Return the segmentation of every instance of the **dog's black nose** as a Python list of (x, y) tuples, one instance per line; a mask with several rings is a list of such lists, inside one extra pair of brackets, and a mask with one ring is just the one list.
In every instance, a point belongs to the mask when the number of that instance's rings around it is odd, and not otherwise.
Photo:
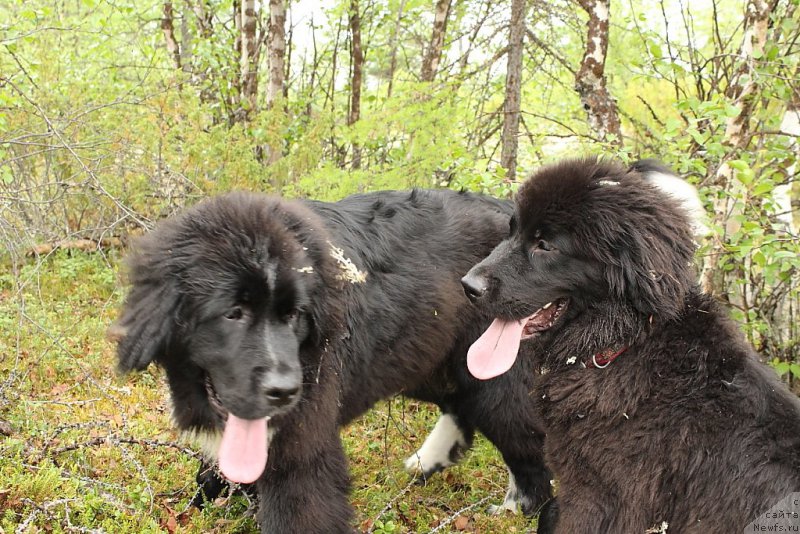
[(272, 407), (279, 408), (287, 405), (293, 402), (300, 392), (302, 378), (301, 373), (272, 371), (273, 372), (257, 373), (261, 378), (261, 385), (268, 404)]
[(290, 404), (296, 397), (300, 389), (299, 387), (271, 387), (266, 390), (267, 401), (270, 405), (277, 408)]
[(486, 280), (481, 276), (476, 275), (471, 272), (461, 279), (461, 283), (468, 298), (473, 302), (474, 302), (484, 295), (488, 289)]

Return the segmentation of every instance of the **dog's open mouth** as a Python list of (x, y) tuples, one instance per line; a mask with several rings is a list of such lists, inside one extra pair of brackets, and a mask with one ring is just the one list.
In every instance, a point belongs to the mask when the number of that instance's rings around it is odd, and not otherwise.
[(205, 388), (208, 400), (213, 410), (225, 421), (228, 416), (228, 412), (223, 406), (208, 374), (205, 374)]
[(563, 315), (568, 306), (569, 300), (565, 298), (561, 298), (548, 303), (529, 316), (519, 320), (507, 320), (496, 318), (480, 338), (473, 343), (467, 354), (467, 365), (470, 372), (475, 378), (486, 380), (501, 375), (510, 369), (515, 361), (519, 350), (521, 341), (530, 339), (555, 326)]
[(569, 302), (567, 298), (561, 298), (546, 304), (527, 318), (522, 331), (521, 340), (529, 339), (553, 327), (566, 310)]
[(205, 387), (209, 403), (214, 411), (218, 413), (225, 422), (224, 429), (218, 452), (218, 461), (220, 470), (225, 477), (233, 482), (244, 483), (251, 483), (256, 481), (264, 471), (267, 461), (267, 455), (269, 444), (269, 434), (267, 430), (269, 417), (264, 417), (256, 419), (247, 419), (239, 418), (224, 407), (210, 377), (206, 374), (205, 381)]

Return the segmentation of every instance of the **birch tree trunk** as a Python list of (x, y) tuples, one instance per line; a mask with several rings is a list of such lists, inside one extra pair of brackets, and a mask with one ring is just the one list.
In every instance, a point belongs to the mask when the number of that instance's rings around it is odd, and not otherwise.
[[(778, 208), (777, 220), (782, 226), (788, 236), (797, 236), (797, 229), (793, 216), (796, 211), (792, 208), (791, 187), (793, 182), (792, 177), (797, 176), (798, 166), (800, 159), (800, 97), (795, 91), (784, 115), (780, 127), (780, 132), (793, 137), (792, 148), (795, 155), (785, 172), (787, 178), (787, 182), (776, 186), (773, 192), (773, 198)], [(786, 297), (780, 299), (776, 307), (774, 315), (775, 331), (779, 344), (785, 347), (791, 346), (791, 340), (797, 339), (800, 331), (800, 323), (798, 319), (797, 300)], [(791, 372), (787, 378), (791, 380)]]
[(270, 13), (268, 35), (269, 82), (267, 93), (267, 104), (270, 108), (283, 96), (285, 80), (285, 50), (286, 46), (285, 35), (286, 7), (283, 0), (269, 0)]
[(508, 57), (506, 80), (502, 137), (501, 162), (502, 167), (506, 169), (506, 178), (513, 181), (516, 177), (519, 123), (520, 119), (521, 81), (523, 42), (525, 26), (526, 0), (512, 0), (509, 36)]
[[(267, 91), (267, 108), (272, 109), (275, 105), (280, 103), (284, 95), (284, 91), (286, 72), (285, 58), (286, 48), (285, 28), (286, 16), (286, 6), (284, 0), (269, 0), (269, 7), (268, 48), (269, 80)], [(268, 148), (268, 164), (276, 163), (282, 156), (283, 146), (273, 146)]]
[[(780, 131), (795, 138), (792, 144), (795, 155), (793, 162), (786, 170), (786, 174), (789, 178), (795, 176), (798, 171), (798, 166), (797, 162), (800, 161), (800, 134), (800, 98), (795, 94), (793, 100), (788, 107), (781, 122)], [(793, 235), (797, 234), (797, 229), (793, 219), (793, 211), (791, 197), (791, 179), (786, 182), (775, 187), (774, 196), (776, 203), (779, 207), (778, 219), (789, 233)]]
[[(206, 5), (208, 0), (199, 0), (191, 3), (191, 9), (194, 13), (197, 26), (197, 35), (204, 40), (208, 40), (212, 37), (214, 32), (213, 21), (213, 12), (210, 6)], [(191, 56), (192, 64), (189, 68), (191, 78), (191, 83), (195, 86), (201, 86), (200, 96), (201, 102), (208, 103), (212, 102), (215, 98), (210, 88), (206, 83), (208, 77), (208, 73), (204, 68), (199, 66), (196, 58)], [(223, 99), (220, 96), (216, 98)]]
[(196, 0), (191, 7), (195, 14), (200, 36), (206, 39), (211, 37), (213, 33), (213, 9), (207, 4), (208, 0)]
[[(361, 41), (361, 24), (358, 0), (351, 0), (349, 15), (349, 22), (351, 37), (351, 57), (352, 67), (350, 107), (347, 122), (348, 126), (351, 126), (360, 119), (361, 91), (364, 58)], [(353, 150), (352, 167), (357, 170), (361, 165), (361, 151), (360, 147), (357, 143), (353, 143)]]
[[(229, 116), (229, 123), (232, 125), (241, 120), (243, 112), (241, 105), (242, 86), (243, 82), (241, 78), (241, 68), (239, 68), (235, 76), (232, 76), (232, 80), (231, 95), (225, 100), (228, 100)], [(235, 31), (234, 32), (234, 44), (233, 51), (235, 59), (237, 65), (241, 65), (242, 49), (242, 24), (241, 15), (242, 11), (241, 4), (241, 0), (233, 0), (233, 19)]]
[(616, 103), (608, 91), (604, 72), (608, 46), (609, 24), (609, 10), (610, 0), (578, 0), (579, 4), (588, 13), (586, 48), (578, 71), (575, 80), (575, 88), (579, 95), (583, 106), (587, 113), (590, 127), (601, 140), (609, 140), (609, 136), (615, 136), (615, 143), (621, 145), (621, 138), (620, 123)]
[(163, 17), (161, 20), (161, 28), (165, 38), (166, 46), (167, 50), (172, 58), (176, 69), (181, 69), (181, 54), (180, 47), (175, 35), (174, 20), (174, 12), (172, 2), (168, 1), (163, 3)]
[(388, 76), (388, 81), (387, 98), (391, 98), (393, 87), (394, 76), (397, 66), (397, 40), (399, 32), (406, 0), (401, 0), (399, 4), (394, 27), (390, 39), (390, 64)]
[(193, 59), (192, 61), (193, 32), (190, 24), (191, 16), (191, 6), (184, 4), (181, 9), (180, 26), (180, 43), (179, 56), (181, 64), (181, 70), (191, 76)]
[(435, 10), (433, 29), (430, 42), (423, 59), (421, 74), (422, 81), (427, 82), (433, 81), (439, 65), (441, 57), (446, 29), (447, 22), (451, 4), (451, 0), (437, 0)]
[[(756, 58), (762, 55), (766, 41), (771, 5), (767, 0), (748, 0), (744, 23), (744, 37), (739, 52), (740, 63), (725, 92), (726, 96), (739, 107), (740, 112), (727, 120), (723, 139), (723, 143), (730, 148), (727, 160), (722, 163), (713, 178), (713, 186), (720, 191), (731, 193), (736, 184), (733, 179), (733, 171), (728, 162), (749, 144), (749, 124), (757, 98), (758, 88), (755, 70)], [(713, 197), (714, 213), (714, 222), (726, 232), (712, 236), (711, 248), (704, 262), (701, 278), (703, 289), (711, 294), (723, 294), (725, 286), (724, 274), (719, 267), (721, 255), (724, 251), (725, 235), (737, 231), (737, 226), (732, 216), (735, 208), (735, 194), (720, 194)]]
[(241, 32), (240, 69), (241, 91), (240, 96), (245, 119), (256, 112), (257, 102), (257, 73), (258, 69), (257, 60), (257, 41), (256, 37), (257, 21), (255, 9), (255, 0), (241, 0)]

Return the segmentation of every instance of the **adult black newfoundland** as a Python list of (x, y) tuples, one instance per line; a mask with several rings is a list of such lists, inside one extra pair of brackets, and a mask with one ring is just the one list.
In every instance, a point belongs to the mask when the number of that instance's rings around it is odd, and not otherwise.
[(539, 533), (710, 533), (742, 532), (748, 523), (800, 488), (800, 403), (759, 360), (716, 301), (698, 291), (692, 266), (694, 247), (689, 221), (672, 199), (631, 171), (613, 163), (593, 160), (563, 162), (535, 173), (518, 191), (511, 235), (462, 279), (469, 297), (497, 318), (469, 351), (469, 368), (476, 377), (487, 379), (509, 370), (517, 356), (536, 363), (535, 407), (546, 429), (545, 458), (559, 480), (558, 503), (540, 521)]
[[(507, 235), (511, 204), (466, 193), (415, 190), (357, 195), (336, 203), (292, 201), (255, 194), (236, 193), (210, 199), (163, 223), (139, 241), (129, 261), (131, 287), (120, 319), (111, 332), (117, 340), (120, 370), (144, 369), (153, 360), (166, 369), (177, 427), (210, 436), (222, 472), (233, 482), (254, 483), (261, 502), (257, 518), (262, 531), (274, 533), (334, 533), (351, 531), (347, 468), (338, 429), (380, 400), (398, 392), (437, 403), (447, 412), (453, 435), (468, 439), (476, 427), (489, 437), (502, 452), (516, 481), (516, 493), (532, 512), (548, 498), (550, 474), (542, 465), (542, 436), (530, 410), (525, 409), (526, 387), (506, 388), (513, 375), (484, 384), (468, 376), (465, 363), (467, 349), (491, 320), (468, 303), (459, 279)], [(436, 470), (427, 455), (426, 468)]]

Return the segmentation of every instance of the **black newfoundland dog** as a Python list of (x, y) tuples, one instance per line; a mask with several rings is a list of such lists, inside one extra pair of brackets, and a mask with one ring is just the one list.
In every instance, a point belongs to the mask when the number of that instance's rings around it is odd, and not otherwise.
[(526, 361), (536, 369), (533, 407), (546, 429), (545, 459), (559, 480), (558, 509), (552, 505), (540, 520), (539, 533), (741, 533), (748, 523), (800, 488), (800, 403), (759, 360), (720, 305), (696, 288), (692, 259), (695, 248), (687, 215), (673, 200), (645, 181), (639, 173), (598, 159), (564, 162), (536, 172), (518, 191), (511, 235), (462, 279), (468, 296), (496, 319), (469, 351), (468, 366), (475, 377), (488, 380)]
[(526, 403), (532, 372), (521, 378), (512, 373), (486, 384), (467, 375), (466, 351), (491, 319), (469, 304), (459, 279), (507, 235), (512, 204), (466, 193), (420, 190), (357, 195), (336, 203), (292, 201), (255, 194), (236, 193), (210, 199), (163, 223), (139, 240), (129, 261), (131, 287), (120, 319), (110, 332), (117, 344), (120, 371), (141, 370), (154, 361), (166, 370), (177, 427), (203, 435), (227, 479), (253, 485), (261, 500), (257, 519), (263, 533), (335, 533), (351, 531), (347, 467), (338, 428), (369, 409), (377, 400), (399, 393), (437, 403), (445, 411), (446, 445), (451, 450), (422, 451), (428, 473), (443, 467), (430, 459), (452, 460), (459, 447), (466, 447), (476, 427), (499, 448), (515, 480), (514, 497), (532, 512), (548, 499), (550, 474), (542, 464), (542, 434)]

